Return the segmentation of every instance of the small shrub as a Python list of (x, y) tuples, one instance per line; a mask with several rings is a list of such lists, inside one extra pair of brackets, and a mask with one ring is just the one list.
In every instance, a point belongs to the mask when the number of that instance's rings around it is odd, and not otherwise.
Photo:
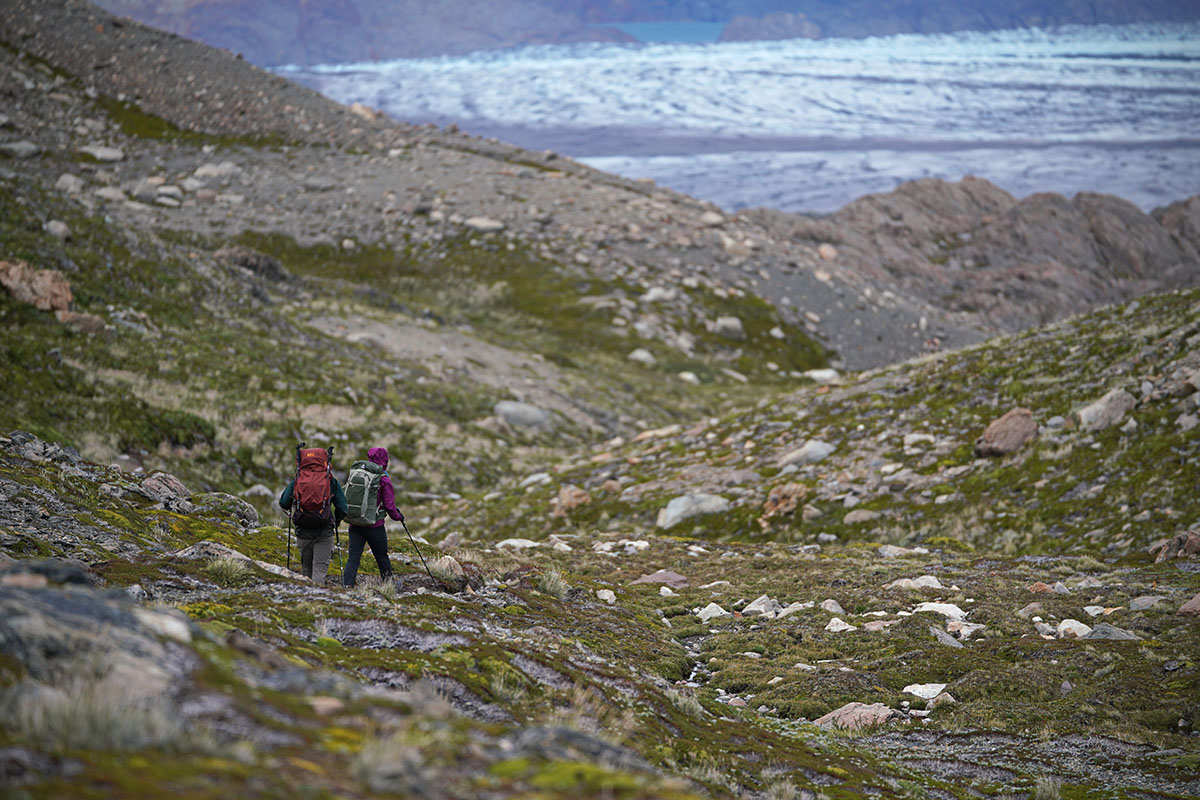
[(557, 569), (550, 569), (540, 575), (538, 582), (538, 589), (542, 592), (561, 600), (565, 598), (570, 588), (561, 574)]
[(204, 568), (204, 572), (217, 583), (223, 586), (236, 586), (248, 583), (254, 578), (254, 570), (247, 560), (231, 556), (223, 556), (212, 559)]

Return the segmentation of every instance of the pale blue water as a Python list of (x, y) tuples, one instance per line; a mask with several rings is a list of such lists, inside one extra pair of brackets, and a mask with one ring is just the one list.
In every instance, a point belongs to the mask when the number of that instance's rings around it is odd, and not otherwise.
[(528, 48), (455, 57), (280, 70), (343, 102), (360, 101), (412, 122), (456, 123), (471, 133), (496, 136), (535, 149), (550, 148), (629, 177), (644, 177), (731, 208), (765, 204), (790, 210), (830, 211), (865, 193), (890, 190), (902, 181), (929, 176), (957, 179), (968, 173), (985, 177), (1020, 196), (1037, 191), (1101, 191), (1124, 196), (1147, 209), (1200, 192), (1200, 23), (881, 37), (859, 40), (619, 45), (597, 44)]

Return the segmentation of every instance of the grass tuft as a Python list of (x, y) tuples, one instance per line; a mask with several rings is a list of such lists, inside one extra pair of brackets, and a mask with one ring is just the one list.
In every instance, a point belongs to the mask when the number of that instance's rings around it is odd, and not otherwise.
[(565, 598), (570, 588), (560, 572), (556, 569), (550, 569), (540, 575), (538, 582), (538, 589), (542, 592), (561, 600)]
[(236, 586), (243, 585), (252, 581), (254, 576), (254, 570), (248, 561), (231, 556), (220, 556), (210, 561), (204, 568), (205, 573), (217, 583), (223, 586)]

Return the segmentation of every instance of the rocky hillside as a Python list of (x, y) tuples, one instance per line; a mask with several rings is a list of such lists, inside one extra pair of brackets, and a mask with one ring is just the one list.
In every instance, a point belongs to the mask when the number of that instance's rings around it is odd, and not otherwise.
[[(0, 29), (0, 349), (0, 637), (0, 784), (6, 796), (691, 797), (1196, 795), (1200, 682), (1196, 659), (1200, 293), (1171, 290), (984, 342), (986, 318), (921, 287), (912, 270), (987, 274), (1011, 247), (1064, 259), (1027, 232), (1047, 223), (981, 184), (924, 184), (858, 205), (860, 217), (813, 221), (762, 211), (734, 216), (675, 193), (453, 131), (390, 124), (367, 109), (345, 109), (227, 55), (67, 2), (11, 2)], [(398, 580), (381, 584), (372, 563), (356, 591), (306, 583), (289, 570), (289, 537), (273, 504), (297, 441), (334, 446), (339, 471), (369, 445), (389, 446), (401, 505), (434, 574), (427, 574), (401, 531), (391, 530)], [(1171, 285), (1195, 241), (1193, 204), (1128, 218), (1117, 200), (1061, 201), (1092, 263), (1062, 261), (1054, 275), (1094, 274), (1097, 302)], [(929, 197), (987, 196), (1000, 210), (949, 214)], [(870, 262), (871, 241), (888, 245), (889, 262)]]
[(362, 0), (295, 3), (240, 0), (102, 0), (98, 4), (109, 11), (217, 47), (230, 49), (261, 65), (339, 63), (454, 54), (532, 44), (633, 40), (609, 25), (630, 22), (727, 22), (721, 38), (727, 41), (797, 38), (862, 37), (909, 33), (928, 33), (1069, 25), (1195, 20), (1200, 17), (1200, 5), (1194, 0), (1074, 0), (1070, 2), (969, 0), (856, 0), (847, 3), (822, 0), (725, 0), (698, 2), (683, 0), (632, 3), (619, 0), (511, 0), (483, 15), (474, 4), (458, 2), (429, 3)]

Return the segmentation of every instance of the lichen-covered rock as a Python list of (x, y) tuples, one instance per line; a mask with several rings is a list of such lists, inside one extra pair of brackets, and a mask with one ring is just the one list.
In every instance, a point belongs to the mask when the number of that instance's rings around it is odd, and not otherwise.
[(259, 522), (259, 515), (254, 506), (241, 498), (221, 492), (214, 492), (192, 496), (191, 501), (199, 509), (206, 509), (216, 511), (224, 516), (236, 518), (245, 526), (256, 526)]
[(1175, 558), (1200, 554), (1200, 530), (1191, 530), (1174, 535), (1151, 552), (1156, 553), (1155, 561), (1160, 562)]

